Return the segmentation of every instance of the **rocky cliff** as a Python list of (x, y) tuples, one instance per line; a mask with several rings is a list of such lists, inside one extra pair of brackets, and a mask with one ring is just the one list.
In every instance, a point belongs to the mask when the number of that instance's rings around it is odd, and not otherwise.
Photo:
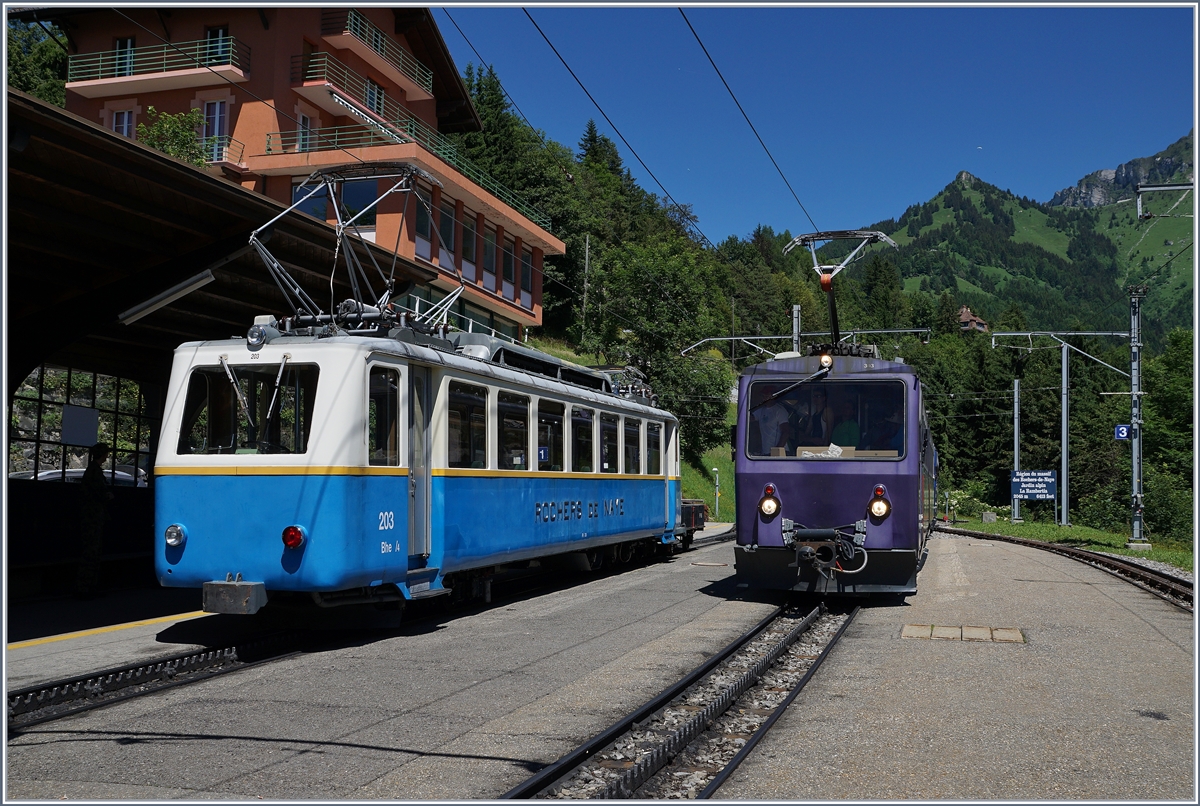
[(1115, 169), (1103, 169), (1089, 174), (1079, 181), (1075, 187), (1067, 188), (1057, 192), (1049, 202), (1050, 206), (1081, 207), (1090, 208), (1109, 204), (1133, 197), (1137, 185), (1141, 183), (1193, 182), (1194, 168), (1193, 131), (1156, 155), (1135, 159), (1120, 165)]

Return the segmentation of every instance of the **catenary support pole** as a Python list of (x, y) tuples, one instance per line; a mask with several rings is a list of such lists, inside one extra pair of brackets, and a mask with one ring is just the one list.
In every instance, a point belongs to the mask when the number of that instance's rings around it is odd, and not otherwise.
[(1132, 489), (1131, 508), (1132, 538), (1127, 548), (1146, 549), (1151, 547), (1144, 535), (1143, 522), (1144, 501), (1143, 496), (1142, 435), (1141, 388), (1141, 351), (1140, 304), (1146, 293), (1146, 286), (1132, 286), (1128, 289), (1130, 294), (1131, 316), (1130, 343), (1131, 347), (1131, 422), (1132, 459), (1131, 463)]
[[(1013, 427), (1014, 431), (1013, 456), (1013, 471), (1020, 471), (1020, 428), (1019, 379), (1014, 379), (1013, 386), (1014, 401), (1013, 408)], [(1020, 499), (1014, 496), (1011, 500), (1011, 519), (1013, 523), (1021, 522), (1020, 511)]]
[(793, 332), (792, 334), (793, 352), (800, 352), (800, 333), (802, 332), (801, 325), (801, 308), (799, 304), (793, 305), (792, 312), (792, 326)]
[(1069, 357), (1068, 346), (1064, 340), (1061, 347), (1062, 380), (1061, 395), (1061, 468), (1059, 486), (1061, 504), (1060, 509), (1060, 526), (1069, 526), (1068, 505), (1069, 500), (1068, 495), (1069, 433), (1069, 413), (1068, 390)]

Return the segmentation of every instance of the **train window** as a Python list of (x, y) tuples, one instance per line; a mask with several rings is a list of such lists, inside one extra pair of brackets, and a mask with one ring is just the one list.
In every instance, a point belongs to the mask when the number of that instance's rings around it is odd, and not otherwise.
[(895, 459), (905, 454), (904, 382), (897, 380), (861, 381), (814, 381), (797, 385), (792, 380), (753, 383), (750, 390), (745, 451), (752, 457), (788, 457), (804, 459)]
[(306, 453), (310, 431), (319, 370), (315, 365), (267, 364), (250, 367), (229, 365), (228, 371), (221, 365), (195, 368), (189, 382), (177, 452), (183, 454)]
[(618, 417), (614, 415), (601, 413), (600, 418), (600, 439), (601, 461), (600, 467), (602, 473), (618, 473)]
[(662, 425), (658, 423), (647, 423), (646, 442), (647, 465), (646, 472), (651, 475), (658, 475), (662, 473), (661, 458), (661, 437)]
[(498, 399), (499, 440), (499, 460), (498, 465), (499, 469), (522, 470), (527, 469), (526, 455), (528, 448), (528, 411), (529, 397), (506, 392), (499, 392)]
[(563, 471), (564, 454), (563, 425), (565, 408), (563, 404), (545, 400), (538, 400), (538, 471)]
[(572, 449), (572, 471), (577, 472), (594, 472), (594, 410), (574, 407), (572, 411), (571, 431)]
[(394, 369), (376, 366), (370, 369), (367, 420), (369, 464), (373, 466), (400, 466), (399, 435), (399, 372)]
[(486, 388), (459, 382), (450, 382), (449, 388), (448, 433), (447, 460), (450, 468), (486, 469), (486, 420), (487, 392)]
[(633, 418), (625, 418), (624, 433), (624, 473), (629, 474), (639, 474), (641, 470), (641, 458), (640, 431), (641, 421)]

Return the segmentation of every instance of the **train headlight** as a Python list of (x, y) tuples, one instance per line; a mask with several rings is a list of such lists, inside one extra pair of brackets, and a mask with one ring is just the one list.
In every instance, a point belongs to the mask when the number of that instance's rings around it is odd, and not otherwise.
[(833, 362), (832, 356), (828, 354), (822, 354), (819, 359), (820, 366), (827, 369), (831, 367)]
[(881, 484), (875, 486), (872, 491), (873, 496), (868, 505), (868, 512), (875, 520), (881, 520), (887, 517), (890, 512), (891, 506), (887, 496), (886, 488)]
[(186, 531), (182, 525), (178, 524), (172, 524), (165, 529), (164, 534), (165, 541), (167, 545), (174, 547), (182, 545), (186, 540), (187, 536)]
[(284, 546), (288, 549), (296, 549), (303, 545), (307, 536), (302, 526), (294, 525), (290, 525), (285, 527), (282, 533), (282, 539)]
[(266, 343), (280, 335), (278, 329), (269, 324), (260, 323), (256, 323), (249, 328), (246, 337), (246, 342), (248, 350), (252, 352), (258, 352)]
[(780, 503), (776, 495), (777, 490), (774, 484), (767, 484), (764, 488), (763, 495), (759, 503), (759, 509), (763, 516), (769, 518), (774, 516), (780, 510)]

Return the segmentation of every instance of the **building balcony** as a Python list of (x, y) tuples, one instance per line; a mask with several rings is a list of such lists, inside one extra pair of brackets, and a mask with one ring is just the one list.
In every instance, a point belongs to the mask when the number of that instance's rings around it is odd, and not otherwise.
[(88, 98), (99, 98), (176, 89), (224, 85), (229, 82), (240, 83), (247, 81), (250, 62), (250, 48), (233, 37), (219, 38), (69, 56), (67, 89)]
[(322, 37), (330, 47), (340, 50), (350, 50), (403, 87), (409, 100), (426, 100), (432, 98), (433, 72), (355, 9), (327, 9), (322, 13)]
[(440, 159), (476, 185), (484, 189), (542, 229), (549, 231), (550, 218), (469, 161), (454, 142), (405, 110), (400, 109), (401, 117), (387, 121), (374, 121), (358, 125), (268, 133), (266, 137), (266, 155), (306, 153), (334, 150), (355, 149), (413, 143)]
[(227, 135), (200, 138), (206, 161), (211, 164), (227, 163), (233, 165), (244, 165), (243, 159), (244, 155), (244, 144)]

